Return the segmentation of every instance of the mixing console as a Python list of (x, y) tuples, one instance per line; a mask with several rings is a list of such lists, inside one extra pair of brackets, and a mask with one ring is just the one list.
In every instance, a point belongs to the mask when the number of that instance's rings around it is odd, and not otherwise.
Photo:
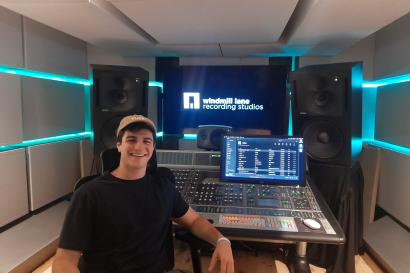
[(215, 170), (175, 169), (172, 170), (176, 178), (176, 186), (190, 206), (195, 210), (213, 222), (215, 226), (234, 228), (251, 229), (257, 229), (294, 232), (313, 232), (302, 223), (303, 219), (309, 218), (318, 220), (322, 227), (315, 232), (331, 234), (335, 234), (335, 232), (329, 223), (318, 205), (308, 183), (306, 187), (284, 186), (254, 184), (228, 183), (219, 180), (219, 172)]

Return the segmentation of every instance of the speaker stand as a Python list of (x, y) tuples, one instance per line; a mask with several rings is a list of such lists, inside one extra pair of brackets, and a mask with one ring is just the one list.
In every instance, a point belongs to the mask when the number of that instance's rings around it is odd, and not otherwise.
[(291, 273), (311, 273), (311, 272), (308, 261), (306, 255), (307, 243), (305, 242), (297, 242), (296, 245), (296, 254), (293, 250), (289, 258), (288, 266)]

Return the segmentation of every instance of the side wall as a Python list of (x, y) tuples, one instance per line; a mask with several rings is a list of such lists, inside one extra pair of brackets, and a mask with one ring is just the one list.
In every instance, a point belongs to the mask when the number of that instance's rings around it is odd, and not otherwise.
[[(361, 159), (365, 178), (364, 201), (364, 221), (365, 227), (364, 238), (369, 250), (391, 272), (407, 272), (408, 266), (408, 258), (405, 253), (410, 241), (409, 232), (389, 217), (384, 217), (374, 222), (374, 211), (376, 204), (386, 211), (403, 225), (410, 227), (410, 156), (408, 155), (374, 147), (365, 147)], [(364, 61), (364, 80), (376, 80), (410, 73), (410, 13), (401, 18), (362, 41), (346, 52), (331, 58), (301, 58), (301, 65), (350, 61)], [(407, 104), (410, 100), (410, 84), (408, 83), (393, 84), (373, 89), (363, 89), (363, 119), (375, 125), (370, 134), (371, 138), (374, 130), (374, 139), (385, 142), (409, 148), (410, 144), (410, 123), (407, 119), (410, 115), (410, 108)], [(369, 128), (371, 124), (364, 125), (364, 136), (369, 137)]]
[[(84, 132), (85, 89), (82, 85), (28, 77), (10, 74), (0, 73), (0, 145), (6, 146), (27, 141), (75, 133)], [(80, 175), (79, 141), (62, 141), (53, 143), (47, 143), (27, 148), (0, 152), (1, 169), (3, 174), (0, 180), (0, 227), (5, 225), (71, 192), (74, 184)], [(0, 8), (0, 31), (2, 38), (0, 45), (0, 65), (30, 70), (88, 79), (86, 43), (82, 41), (1, 7)], [(41, 161), (36, 157), (40, 155)]]

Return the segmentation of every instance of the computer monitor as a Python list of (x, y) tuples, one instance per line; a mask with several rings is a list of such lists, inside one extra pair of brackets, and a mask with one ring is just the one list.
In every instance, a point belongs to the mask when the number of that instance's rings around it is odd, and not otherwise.
[(291, 137), (272, 137), (238, 136), (224, 136), (222, 146), (221, 171), (221, 177), (222, 181), (253, 183), (301, 186), (305, 186), (305, 155), (303, 138)]

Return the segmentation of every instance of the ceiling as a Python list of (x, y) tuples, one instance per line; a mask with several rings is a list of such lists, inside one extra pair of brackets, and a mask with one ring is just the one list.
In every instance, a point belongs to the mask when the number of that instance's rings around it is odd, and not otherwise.
[(188, 0), (0, 0), (1, 5), (20, 14), (66, 33), (99, 47), (111, 50), (122, 56), (175, 56), (218, 57), (279, 56), (331, 56), (341, 52), (359, 41), (406, 14), (410, 11), (410, 0), (404, 0)]

